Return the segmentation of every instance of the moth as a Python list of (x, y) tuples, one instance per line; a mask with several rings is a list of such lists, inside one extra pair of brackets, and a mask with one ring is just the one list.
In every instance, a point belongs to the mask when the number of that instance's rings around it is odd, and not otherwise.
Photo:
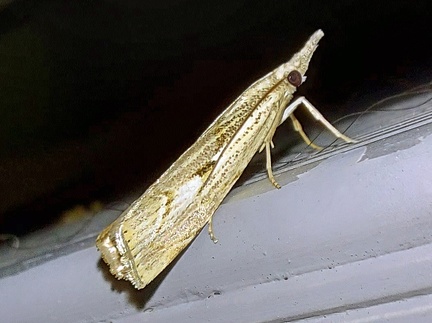
[(129, 280), (137, 289), (142, 289), (148, 284), (192, 241), (205, 225), (209, 223), (209, 233), (212, 240), (216, 242), (212, 226), (212, 218), (214, 213), (253, 157), (258, 152), (266, 151), (266, 166), (268, 177), (275, 187), (280, 188), (272, 173), (271, 158), (272, 138), (277, 127), (289, 117), (295, 129), (307, 144), (317, 148), (306, 135), (292, 112), (301, 104), (335, 136), (347, 142), (354, 142), (331, 125), (305, 97), (300, 97), (292, 101), (294, 92), (306, 79), (305, 74), (312, 56), (324, 34), (318, 29), (292, 58), (249, 86), (233, 103), (226, 108), (186, 152), (185, 152), (116, 220), (102, 231), (96, 240), (96, 244), (102, 255), (103, 260), (109, 265), (111, 273), (119, 279)]

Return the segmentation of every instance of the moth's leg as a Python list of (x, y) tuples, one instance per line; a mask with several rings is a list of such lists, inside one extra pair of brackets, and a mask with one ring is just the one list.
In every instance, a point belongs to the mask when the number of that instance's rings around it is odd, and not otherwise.
[(267, 142), (265, 143), (266, 153), (266, 167), (269, 179), (273, 185), (274, 186), (278, 189), (282, 188), (281, 187), (277, 182), (274, 177), (272, 172), (271, 155), (271, 147), (275, 147), (274, 146), (272, 142)]
[(322, 147), (319, 146), (313, 143), (305, 133), (300, 123), (293, 113), (292, 112), (289, 116), (293, 124), (294, 130), (298, 132), (307, 145), (312, 147), (313, 148), (318, 150), (322, 150)]
[(210, 218), (208, 222), (208, 230), (211, 240), (215, 243), (219, 242), (217, 241), (219, 240), (215, 237), (213, 227), (213, 219), (214, 213)]
[(260, 148), (258, 152), (261, 153), (265, 147), (266, 149), (266, 167), (269, 179), (274, 186), (279, 189), (282, 187), (278, 184), (273, 175), (271, 165), (271, 148), (274, 148), (274, 144), (273, 144), (272, 140), (269, 142), (265, 142)]
[(320, 122), (331, 132), (338, 138), (342, 139), (349, 143), (355, 143), (356, 141), (346, 136), (341, 133), (326, 120), (322, 115), (306, 98), (302, 96), (293, 101), (291, 104), (289, 104), (285, 110), (281, 119), (281, 123), (285, 121), (293, 112), (300, 104), (303, 104), (308, 110), (315, 119)]

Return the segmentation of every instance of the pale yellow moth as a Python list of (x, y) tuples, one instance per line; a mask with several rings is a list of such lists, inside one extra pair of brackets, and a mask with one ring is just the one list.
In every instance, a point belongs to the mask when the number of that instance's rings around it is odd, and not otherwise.
[(317, 30), (304, 45), (288, 62), (283, 64), (251, 85), (224, 111), (215, 120), (187, 151), (183, 153), (159, 179), (154, 183), (116, 220), (101, 232), (96, 241), (97, 248), (101, 251), (103, 260), (109, 265), (111, 273), (119, 279), (129, 280), (138, 289), (142, 289), (148, 284), (188, 245), (208, 222), (210, 237), (216, 242), (212, 227), (212, 216), (248, 164), (255, 153), (266, 150), (266, 166), (269, 179), (275, 187), (280, 188), (272, 174), (270, 150), (273, 146), (272, 139), (277, 127), (289, 117), (297, 130), (308, 145), (315, 147), (303, 131), (293, 112), (302, 103), (309, 112), (337, 137), (349, 142), (354, 142), (334, 128), (305, 97), (300, 97), (290, 103), (297, 88), (306, 79), (305, 74), (312, 56), (323, 34), (322, 30)]

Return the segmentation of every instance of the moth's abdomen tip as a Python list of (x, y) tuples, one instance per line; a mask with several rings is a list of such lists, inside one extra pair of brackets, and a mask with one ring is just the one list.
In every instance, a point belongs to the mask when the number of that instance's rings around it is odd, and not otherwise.
[(124, 267), (121, 262), (121, 255), (116, 247), (115, 241), (111, 239), (108, 232), (105, 229), (98, 237), (96, 241), (96, 245), (97, 249), (101, 252), (102, 258), (109, 267), (111, 273), (115, 275), (119, 279), (124, 277), (123, 273)]
[(96, 245), (97, 249), (101, 252), (102, 258), (109, 268), (110, 273), (115, 276), (119, 280), (123, 279), (130, 281), (136, 289), (140, 289), (145, 288), (146, 284), (142, 282), (140, 278), (135, 277), (133, 270), (130, 266), (134, 266), (131, 261), (127, 256), (122, 254), (121, 250), (126, 248), (118, 248), (119, 243), (122, 244), (122, 241), (117, 241), (117, 239), (111, 237), (112, 226), (109, 226), (101, 232), (96, 241)]

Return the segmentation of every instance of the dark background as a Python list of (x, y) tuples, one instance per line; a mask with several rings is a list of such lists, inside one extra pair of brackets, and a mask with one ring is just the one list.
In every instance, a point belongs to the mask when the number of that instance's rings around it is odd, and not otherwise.
[(0, 233), (23, 234), (52, 222), (61, 212), (78, 204), (88, 204), (98, 199), (106, 203), (134, 192), (141, 192), (167, 168), (201, 133), (215, 117), (251, 83), (291, 57), (317, 28), (326, 32), (308, 70), (308, 80), (298, 92), (307, 96), (329, 120), (363, 109), (374, 101), (429, 81), (432, 70), (430, 24), (430, 1), (196, 1), (64, 1), (54, 0), (5, 2), (0, 0)]

